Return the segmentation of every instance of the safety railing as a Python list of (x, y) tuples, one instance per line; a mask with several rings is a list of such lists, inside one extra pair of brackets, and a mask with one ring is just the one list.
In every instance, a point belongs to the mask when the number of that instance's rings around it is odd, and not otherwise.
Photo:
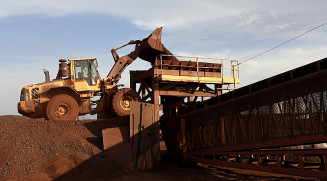
[[(197, 77), (198, 81), (200, 80), (200, 77), (215, 77), (219, 76), (222, 80), (222, 84), (230, 84), (232, 78), (232, 84), (234, 84), (234, 88), (238, 88), (237, 87), (237, 79), (239, 79), (239, 66), (237, 60), (224, 59), (218, 58), (209, 58), (201, 57), (185, 56), (165, 55), (161, 55), (157, 57), (154, 65), (156, 69), (175, 70), (184, 70), (193, 71), (194, 73), (188, 75)], [(223, 81), (228, 79), (230, 81)]]

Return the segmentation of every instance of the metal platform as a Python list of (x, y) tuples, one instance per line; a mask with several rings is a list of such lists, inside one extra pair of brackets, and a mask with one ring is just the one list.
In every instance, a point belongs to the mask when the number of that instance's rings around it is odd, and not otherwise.
[[(193, 104), (199, 101), (204, 101), (209, 97), (216, 97), (222, 94), (223, 86), (236, 88), (240, 80), (239, 77), (239, 71), (236, 60), (231, 60), (181, 56), (161, 55), (154, 63), (152, 68), (150, 70), (140, 71), (130, 71), (130, 87), (137, 91), (141, 98), (141, 102), (154, 104), (154, 120), (159, 121), (159, 111), (161, 110), (165, 113), (171, 115), (178, 112), (177, 109), (180, 107), (184, 107), (188, 104)], [(160, 121), (161, 129), (163, 131), (165, 141), (167, 147), (171, 148), (170, 143), (165, 137), (170, 135), (164, 125), (171, 126), (169, 122), (167, 125), (164, 121)]]
[[(208, 84), (234, 84), (235, 88), (240, 82), (239, 73), (238, 61), (234, 60), (221, 59), (211, 58), (191, 57), (185, 56), (173, 56), (180, 59), (190, 59), (187, 61), (182, 61), (164, 60), (165, 56), (171, 57), (167, 55), (161, 55), (159, 59), (155, 61), (154, 68), (154, 74), (158, 82), (194, 82)], [(207, 63), (202, 61), (212, 61), (216, 63)], [(228, 68), (225, 64), (226, 62), (231, 63)]]
[[(232, 84), (236, 88), (238, 83), (240, 82), (239, 75), (239, 70), (237, 65), (237, 61), (233, 60), (218, 59), (182, 56), (175, 56), (165, 55), (161, 55), (159, 59), (156, 60), (152, 69), (145, 71), (130, 71), (130, 86), (139, 92), (143, 102), (153, 102), (160, 99), (159, 96), (165, 96), (188, 97), (193, 101), (198, 97), (206, 98), (204, 97), (214, 97), (221, 94), (222, 86)], [(199, 62), (206, 60), (214, 61), (217, 63), (211, 63)], [(176, 59), (179, 58), (188, 59), (188, 61), (180, 61)], [(152, 97), (157, 93), (156, 98)]]

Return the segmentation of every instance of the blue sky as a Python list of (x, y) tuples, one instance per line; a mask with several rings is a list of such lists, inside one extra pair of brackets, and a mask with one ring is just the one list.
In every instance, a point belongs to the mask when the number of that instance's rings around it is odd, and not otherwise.
[[(21, 88), (26, 85), (44, 81), (43, 68), (49, 69), (51, 78), (56, 76), (59, 58), (96, 57), (99, 63), (99, 71), (102, 77), (106, 76), (113, 64), (113, 59), (109, 51), (133, 39), (142, 39), (148, 36), (156, 27), (163, 26), (162, 41), (168, 49), (176, 55), (186, 55), (234, 59), (243, 61), (327, 21), (325, 10), (327, 2), (318, 0), (313, 1), (295, 0), (274, 1), (270, 0), (263, 1), (257, 0), (238, 0), (229, 2), (216, 0), (182, 0), (178, 1), (168, 0), (163, 1), (145, 0), (132, 1), (78, 0), (67, 1), (63, 0), (25, 0), (1, 1), (0, 12), (0, 50), (1, 60), (0, 73), (1, 77), (0, 82), (2, 86), (0, 90), (0, 115), (18, 114), (16, 106), (18, 101)], [(327, 25), (309, 34), (240, 66), (241, 87), (243, 86), (305, 64), (327, 57)], [(125, 72), (121, 82), (128, 86), (128, 70), (143, 70), (151, 67), (148, 63), (137, 59)], [(117, 52), (122, 56), (132, 51), (132, 47)]]

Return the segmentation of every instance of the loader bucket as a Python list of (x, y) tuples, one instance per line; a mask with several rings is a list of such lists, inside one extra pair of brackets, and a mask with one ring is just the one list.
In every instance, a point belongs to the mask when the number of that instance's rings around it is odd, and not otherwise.
[[(165, 48), (165, 47), (161, 42), (162, 27), (155, 29), (149, 36), (141, 41), (140, 48), (141, 50), (138, 56), (140, 58), (151, 63), (153, 65), (157, 57), (162, 54), (169, 55), (173, 55), (169, 50)], [(169, 59), (177, 59), (174, 57), (169, 57)]]

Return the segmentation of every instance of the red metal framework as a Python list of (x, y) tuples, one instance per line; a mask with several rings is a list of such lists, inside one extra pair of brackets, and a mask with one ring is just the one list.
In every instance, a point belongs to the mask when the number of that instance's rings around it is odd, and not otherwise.
[[(152, 68), (146, 71), (130, 71), (130, 87), (135, 90), (140, 94), (141, 101), (151, 103), (155, 105), (155, 113), (159, 121), (159, 110), (163, 110), (164, 114), (172, 116), (176, 112), (175, 109), (181, 106), (193, 104), (200, 100), (203, 101), (209, 97), (216, 97), (222, 93), (222, 85), (228, 85), (233, 84), (234, 88), (239, 82), (237, 60), (232, 60), (212, 58), (188, 57), (184, 56), (160, 55), (159, 59), (155, 60)], [(174, 126), (169, 121), (161, 121), (161, 128), (165, 138), (175, 134), (170, 134), (170, 128)], [(174, 142), (167, 141), (166, 146), (172, 149), (176, 146), (170, 146), (170, 143), (174, 144)], [(176, 58), (185, 59), (187, 61), (181, 61)], [(207, 63), (201, 61), (207, 61), (215, 63)]]
[[(192, 157), (188, 160), (204, 163), (223, 166), (240, 168), (268, 172), (274, 172), (284, 174), (294, 175), (315, 178), (327, 178), (327, 171), (325, 165), (327, 158), (327, 150), (267, 150), (265, 151), (259, 151), (237, 152), (216, 152), (211, 155), (202, 155), (192, 154)], [(307, 158), (312, 158), (314, 157), (321, 160), (314, 162), (309, 162)]]
[[(298, 151), (290, 150), (285, 150), (277, 152), (274, 150), (283, 146), (300, 145), (327, 142), (327, 113), (327, 58), (307, 65), (264, 80), (223, 95), (195, 106), (196, 110), (188, 109), (181, 110), (179, 115), (170, 121), (177, 133), (175, 136), (176, 142), (175, 146), (181, 145), (181, 149), (184, 153), (184, 158), (199, 162), (266, 171), (270, 171), (282, 173), (323, 178), (327, 178), (326, 172), (324, 168), (326, 161), (327, 150), (302, 150)], [(307, 170), (306, 163), (302, 157), (317, 156), (320, 158), (319, 170)], [(297, 158), (298, 169), (286, 166), (281, 159), (284, 155), (292, 155)], [(261, 157), (274, 158), (276, 163), (274, 167), (262, 164)], [(257, 161), (257, 164), (243, 163), (243, 158), (249, 155)], [(234, 155), (238, 160), (232, 163), (229, 158)], [(268, 151), (261, 151), (265, 149)]]

